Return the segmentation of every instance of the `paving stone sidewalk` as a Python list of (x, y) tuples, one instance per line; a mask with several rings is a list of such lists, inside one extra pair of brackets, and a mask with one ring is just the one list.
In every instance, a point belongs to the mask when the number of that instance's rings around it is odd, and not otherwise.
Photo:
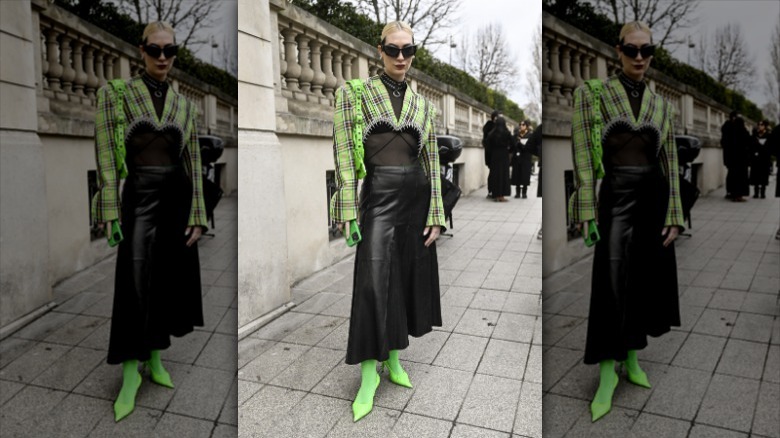
[[(780, 241), (774, 239), (780, 216), (780, 199), (750, 199), (745, 204), (724, 200), (724, 190), (720, 189), (697, 201), (692, 213), (691, 237), (680, 237), (676, 244), (682, 325), (659, 338), (649, 338), (649, 348), (639, 352), (639, 359), (648, 374), (653, 389), (644, 389), (628, 383), (623, 372), (614, 396), (612, 412), (595, 423), (591, 423), (589, 405), (598, 383), (598, 367), (582, 364), (589, 308), (591, 257), (544, 279), (544, 374), (543, 379), (544, 433), (545, 437), (706, 437), (780, 437), (780, 306), (778, 302), (780, 287)], [(775, 194), (773, 183), (766, 192)]]
[(360, 367), (344, 364), (350, 313), (354, 256), (303, 280), (293, 288), (296, 307), (239, 342), (239, 437), (496, 437), (541, 437), (541, 240), (535, 239), (541, 222), (541, 198), (512, 199), (507, 204), (486, 201), (484, 189), (460, 200), (454, 211), (454, 237), (441, 237), (437, 244), (439, 260), (444, 326), (420, 338), (410, 338), (410, 346), (400, 357), (415, 387), (411, 390), (389, 383), (386, 372), (377, 391), (373, 413), (355, 424), (352, 420), (351, 404), (360, 383)]
[(143, 436), (166, 437), (235, 437), (237, 433), (236, 337), (237, 327), (237, 197), (228, 197), (221, 200), (215, 212), (215, 237), (203, 237), (199, 244), (203, 290), (205, 326), (182, 338), (173, 338), (171, 348), (163, 352), (163, 360), (177, 388), (168, 389), (152, 383), (146, 374), (138, 394), (135, 411), (119, 423), (114, 422), (112, 405), (121, 385), (121, 367), (106, 365), (106, 358), (112, 306), (115, 257), (111, 257), (59, 284), (54, 290), (54, 300), (60, 304), (51, 311), (0, 342), (0, 435), (11, 437), (134, 437)]

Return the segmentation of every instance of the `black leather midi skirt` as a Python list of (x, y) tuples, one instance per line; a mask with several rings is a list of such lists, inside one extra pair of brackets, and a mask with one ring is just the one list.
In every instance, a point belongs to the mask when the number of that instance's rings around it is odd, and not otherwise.
[(423, 233), (429, 208), (430, 184), (419, 164), (405, 166), (381, 166), (369, 167), (360, 196), (360, 227), (363, 240), (358, 244), (355, 261), (352, 304), (346, 361), (349, 365), (372, 359), (382, 361), (388, 359), (390, 350), (405, 349), (409, 344), (408, 335), (419, 337), (431, 331), (433, 326), (442, 326), (437, 258), (435, 243), (426, 248)]
[(607, 359), (624, 360), (628, 350), (639, 350), (647, 346), (647, 336), (659, 336), (669, 331), (671, 327), (680, 325), (677, 277), (674, 243), (665, 248), (662, 244), (665, 239), (662, 235), (668, 203), (669, 188), (659, 166), (621, 166), (607, 169), (599, 194), (599, 219), (598, 224), (601, 240), (596, 244), (592, 276), (592, 287), (584, 363), (594, 364)]
[(197, 244), (187, 248), (185, 234), (190, 210), (192, 191), (191, 181), (180, 165), (131, 167), (122, 191), (122, 229), (124, 237), (118, 248), (113, 309), (107, 362), (111, 365), (134, 359), (147, 360), (151, 351), (170, 347), (170, 336), (182, 336), (192, 331), (194, 327), (203, 325), (200, 273)]

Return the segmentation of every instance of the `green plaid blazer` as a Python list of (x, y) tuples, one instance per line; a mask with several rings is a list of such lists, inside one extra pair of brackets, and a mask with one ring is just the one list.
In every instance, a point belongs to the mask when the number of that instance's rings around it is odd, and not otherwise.
[[(141, 122), (149, 122), (158, 127), (173, 127), (181, 131), (183, 141), (181, 155), (186, 173), (191, 177), (193, 187), (191, 209), (187, 225), (207, 227), (206, 213), (202, 185), (202, 170), (196, 123), (197, 109), (194, 104), (171, 88), (168, 89), (162, 117), (158, 118), (147, 88), (139, 75), (126, 81), (126, 87), (124, 109), (126, 120), (125, 141), (132, 134), (134, 126)], [(106, 85), (98, 90), (97, 109), (95, 124), (95, 143), (98, 183), (98, 191), (92, 201), (92, 217), (98, 223), (116, 220), (120, 217), (119, 178), (116, 166), (114, 149), (116, 148), (113, 132), (115, 124), (115, 95), (110, 86)]]
[[(665, 222), (666, 227), (674, 225), (683, 228), (683, 216), (679, 185), (679, 171), (673, 124), (674, 108), (665, 100), (647, 87), (644, 92), (639, 117), (635, 119), (624, 89), (616, 75), (603, 80), (603, 87), (600, 104), (604, 127), (602, 131), (602, 144), (612, 127), (625, 122), (635, 129), (651, 127), (657, 131), (659, 142), (657, 146), (659, 159), (663, 171), (669, 182), (669, 199)], [(591, 150), (592, 146), (590, 131), (592, 124), (592, 95), (585, 84), (574, 90), (574, 111), (572, 119), (572, 146), (576, 189), (569, 200), (569, 218), (574, 224), (596, 219), (597, 203), (595, 192), (596, 180)]]
[[(361, 101), (365, 125), (363, 136), (364, 141), (379, 124), (387, 124), (397, 131), (410, 128), (417, 133), (419, 140), (418, 156), (422, 167), (431, 183), (431, 196), (426, 225), (445, 227), (445, 221), (441, 189), (439, 157), (434, 125), (437, 109), (423, 97), (407, 87), (400, 117), (396, 119), (388, 94), (378, 75), (364, 80), (365, 90)], [(358, 218), (357, 179), (353, 153), (354, 146), (352, 139), (353, 112), (352, 93), (345, 85), (336, 91), (333, 143), (337, 190), (331, 198), (330, 213), (333, 220), (337, 222), (344, 222)]]

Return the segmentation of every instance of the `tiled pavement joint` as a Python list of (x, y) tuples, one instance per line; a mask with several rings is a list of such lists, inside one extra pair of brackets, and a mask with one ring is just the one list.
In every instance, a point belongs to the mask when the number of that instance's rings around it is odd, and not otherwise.
[[(397, 437), (541, 437), (541, 340), (541, 241), (536, 238), (541, 222), (541, 198), (513, 199), (508, 203), (489, 203), (483, 190), (461, 199), (455, 209), (453, 237), (442, 236), (437, 243), (442, 297), (443, 326), (422, 337), (410, 339), (410, 345), (400, 357), (415, 387), (409, 390), (390, 383), (385, 372), (375, 398), (374, 411), (356, 424), (352, 422), (351, 403), (359, 386), (359, 367), (344, 364), (351, 301), (353, 256), (311, 276), (292, 287), (296, 307), (239, 342), (239, 437), (350, 437), (387, 435)], [(537, 364), (535, 372), (525, 366), (532, 361)]]
[(591, 258), (579, 262), (544, 279), (544, 437), (606, 436), (731, 437), (778, 437), (780, 433), (780, 353), (780, 241), (773, 239), (778, 226), (780, 202), (777, 198), (751, 199), (744, 204), (725, 201), (721, 189), (698, 200), (692, 211), (693, 226), (690, 237), (680, 237), (676, 244), (682, 325), (659, 338), (649, 338), (649, 346), (638, 354), (654, 388), (644, 389), (628, 383), (623, 372), (613, 400), (613, 411), (595, 424), (590, 421), (589, 405), (598, 383), (598, 369), (582, 364), (589, 301)]
[(136, 411), (118, 423), (114, 422), (112, 404), (121, 384), (121, 367), (105, 364), (112, 306), (115, 258), (111, 257), (57, 285), (54, 290), (57, 307), (0, 342), (0, 422), (3, 436), (25, 437), (58, 436), (82, 437), (129, 436), (178, 436), (219, 438), (237, 436), (236, 397), (236, 352), (237, 200), (235, 196), (221, 199), (215, 212), (214, 237), (204, 236), (199, 243), (205, 326), (181, 338), (172, 338), (172, 347), (161, 354), (177, 388), (169, 389), (153, 384), (146, 373), (136, 401)]

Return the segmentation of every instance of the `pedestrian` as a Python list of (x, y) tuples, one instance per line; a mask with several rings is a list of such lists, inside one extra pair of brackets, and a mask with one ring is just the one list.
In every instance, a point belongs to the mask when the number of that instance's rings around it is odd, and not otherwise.
[[(610, 412), (612, 397), (619, 380), (615, 367), (616, 361), (622, 362), (630, 383), (650, 388), (649, 378), (639, 365), (637, 351), (647, 347), (647, 336), (659, 336), (680, 325), (676, 263), (673, 243), (683, 226), (673, 122), (674, 106), (648, 87), (644, 79), (654, 53), (651, 30), (645, 23), (634, 21), (622, 26), (616, 49), (621, 68), (617, 74), (604, 80), (593, 80), (575, 90), (572, 124), (572, 141), (576, 187), (569, 204), (569, 215), (586, 236), (586, 241), (596, 240), (584, 360), (585, 364), (600, 364), (600, 382), (590, 407), (593, 422)], [(596, 179), (603, 175), (597, 199), (595, 195)], [(592, 132), (600, 126), (605, 127), (601, 135), (593, 138)]]
[[(384, 67), (383, 73), (339, 88), (336, 95), (336, 109), (334, 119), (334, 151), (338, 189), (331, 200), (331, 216), (350, 237), (357, 224), (362, 235), (355, 256), (353, 291), (346, 359), (347, 364), (361, 366), (361, 384), (353, 404), (353, 420), (358, 421), (372, 411), (375, 392), (380, 382), (376, 367), (378, 362), (388, 369), (390, 382), (411, 389), (412, 384), (399, 359), (400, 351), (409, 345), (408, 335), (419, 337), (442, 325), (437, 257), (435, 242), (445, 224), (440, 185), (440, 167), (434, 123), (437, 110), (433, 104), (409, 87), (406, 74), (411, 66), (416, 51), (413, 29), (403, 21), (392, 21), (384, 27), (377, 50)], [(353, 141), (354, 118), (357, 105), (361, 105), (363, 122), (372, 129), (363, 131), (362, 145)], [(357, 181), (365, 173), (358, 206)], [(355, 94), (360, 88), (363, 92), (359, 103)]]
[[(172, 88), (167, 80), (177, 54), (174, 29), (166, 22), (149, 23), (143, 31), (140, 53), (145, 65), (143, 73), (128, 80), (102, 87), (98, 92), (95, 140), (99, 189), (93, 201), (93, 218), (106, 232), (120, 239), (116, 264), (115, 285), (107, 363), (123, 365), (123, 384), (114, 405), (115, 422), (133, 412), (136, 394), (142, 381), (138, 366), (140, 360), (149, 368), (151, 381), (173, 389), (173, 381), (161, 362), (160, 351), (170, 347), (170, 335), (180, 337), (203, 325), (200, 273), (197, 242), (207, 225), (202, 188), (202, 171), (196, 124), (197, 107)], [(126, 176), (120, 203), (118, 197), (120, 179), (126, 171)], [(122, 128), (121, 118), (126, 119), (127, 128), (124, 136), (115, 134)]]
[(771, 168), (771, 155), (767, 141), (770, 133), (768, 120), (763, 120), (758, 123), (758, 127), (752, 138), (749, 149), (750, 157), (750, 171), (749, 182), (754, 188), (753, 198), (758, 198), (765, 199), (766, 186), (768, 185), (769, 175)]
[(529, 120), (525, 120), (520, 123), (515, 138), (515, 145), (511, 163), (512, 165), (511, 184), (516, 187), (516, 193), (515, 198), (527, 198), (527, 192), (531, 177), (533, 162), (533, 151), (528, 143), (530, 137), (533, 131), (531, 124)]
[(488, 135), (486, 140), (490, 155), (490, 172), (488, 180), (488, 186), (492, 188), (493, 199), (497, 202), (507, 202), (506, 196), (511, 196), (510, 173), (510, 160), (515, 143), (512, 135), (508, 129), (505, 120), (502, 116), (498, 116), (495, 121), (494, 128)]
[[(485, 165), (490, 169), (491, 158), (490, 152), (491, 153), (490, 149), (487, 144), (487, 137), (493, 129), (495, 125), (495, 119), (503, 113), (499, 110), (494, 110), (491, 114), (491, 118), (487, 121), (483, 127), (483, 132), (482, 145), (484, 149), (484, 153)], [(488, 191), (487, 198), (491, 199), (494, 197), (493, 193), (493, 189), (491, 186), (491, 179), (489, 175), (488, 180)], [(490, 176), (490, 170), (489, 171)]]
[[(775, 197), (780, 198), (780, 119), (771, 132), (767, 141), (769, 151), (775, 158), (775, 164), (776, 168), (775, 175), (777, 175), (775, 183)], [(780, 239), (780, 225), (779, 225), (775, 235), (775, 239)]]
[(748, 146), (751, 141), (750, 135), (745, 126), (744, 120), (736, 111), (732, 111), (729, 116), (729, 120), (724, 123), (721, 128), (721, 144), (723, 152), (723, 161), (727, 169), (726, 186), (726, 198), (736, 202), (745, 202), (745, 197), (749, 195), (749, 186), (748, 175), (749, 157)]

